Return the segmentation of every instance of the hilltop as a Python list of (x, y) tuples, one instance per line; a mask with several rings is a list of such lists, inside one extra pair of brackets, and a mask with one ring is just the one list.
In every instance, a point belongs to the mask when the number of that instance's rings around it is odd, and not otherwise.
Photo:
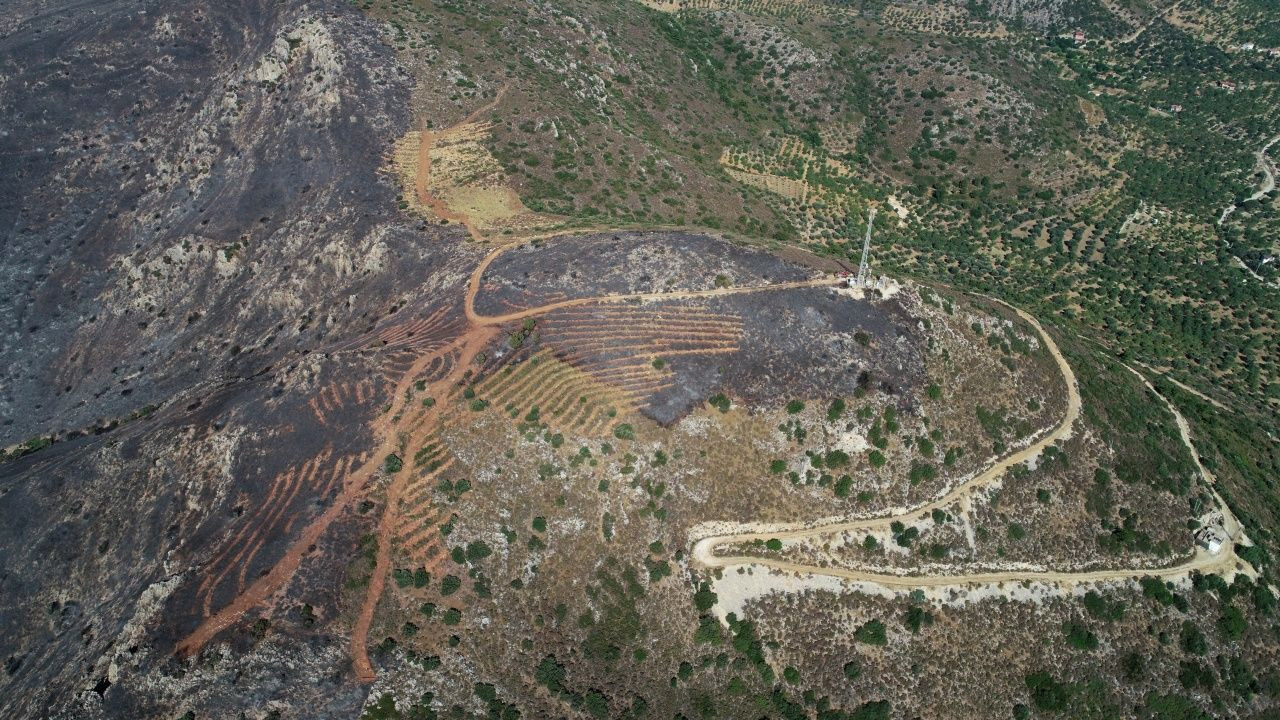
[[(684, 717), (688, 718), (1267, 717), (1280, 701), (1274, 585), (1280, 461), (1275, 163), (1280, 16), (1257, 2), (823, 2), (819, 0), (238, 2), (155, 9), (126, 3), (17, 4), (0, 12), (0, 137), (4, 320), (0, 327), (0, 658), (0, 706), (11, 717)], [(850, 282), (871, 229), (871, 282)]]

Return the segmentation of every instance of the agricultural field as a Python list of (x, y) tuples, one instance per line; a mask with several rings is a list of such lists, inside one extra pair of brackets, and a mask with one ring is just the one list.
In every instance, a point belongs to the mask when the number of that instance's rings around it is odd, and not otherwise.
[(361, 0), (196, 2), (139, 13), (126, 4), (21, 1), (0, 10), (1, 205), (0, 450), (0, 714), (17, 718), (485, 718), (882, 720), (920, 718), (1270, 718), (1279, 711), (1280, 232), (1280, 13), (1260, 0), (546, 0)]

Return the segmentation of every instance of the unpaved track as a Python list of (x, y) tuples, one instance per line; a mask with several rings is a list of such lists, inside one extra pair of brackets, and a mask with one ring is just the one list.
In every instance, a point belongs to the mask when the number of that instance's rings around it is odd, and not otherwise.
[[(1181, 439), (1188, 449), (1196, 467), (1207, 487), (1213, 491), (1224, 519), (1224, 528), (1230, 538), (1230, 553), (1223, 553), (1235, 557), (1235, 546), (1237, 542), (1247, 542), (1242, 527), (1226, 503), (1216, 491), (1217, 479), (1202, 463), (1191, 438), (1189, 423), (1173, 403), (1156, 389), (1148, 379), (1132, 367), (1121, 363), (1128, 370), (1140, 379), (1147, 388), (1161, 399), (1174, 417)], [(1171, 378), (1166, 378), (1175, 384), (1193, 394), (1203, 397), (1199, 392), (1182, 384)], [(1219, 408), (1223, 407), (1211, 399), (1204, 398)]]
[[(391, 569), (401, 495), (417, 470), (408, 459), (447, 419), (451, 411), (444, 401), (427, 410), (411, 406), (413, 381), (442, 353), (459, 352), (458, 360), (446, 376), (429, 384), (423, 395), (444, 399), (459, 387), (477, 355), (498, 336), (498, 326), (573, 306), (630, 301), (683, 299), (721, 296), (837, 284), (837, 279), (823, 278), (769, 285), (662, 293), (637, 293), (595, 296), (561, 301), (498, 316), (480, 316), (473, 309), (486, 270), (500, 254), (531, 240), (593, 232), (615, 232), (623, 229), (602, 227), (521, 235), (493, 249), (472, 271), (464, 297), (465, 314), (469, 324), (460, 337), (445, 347), (419, 357), (399, 380), (390, 396), (391, 407), (375, 421), (371, 431), (380, 441), (370, 460), (346, 477), (339, 497), (302, 532), (272, 569), (198, 626), (175, 646), (177, 656), (190, 657), (252, 610), (266, 605), (292, 579), (300, 564), (332, 524), (356, 499), (367, 496), (377, 486), (370, 484), (383, 469), (385, 458), (392, 453), (402, 456), (403, 467), (387, 484), (385, 507), (378, 526), (378, 546), (373, 573), (352, 630), (351, 653), (354, 672), (360, 682), (372, 682), (377, 677), (367, 652), (368, 636)], [(421, 130), (418, 167), (415, 177), (415, 189), (420, 201), (440, 217), (464, 225), (473, 240), (490, 241), (466, 215), (450, 210), (444, 202), (430, 194), (430, 150), (437, 138), (493, 109), (507, 91), (505, 86), (494, 99), (453, 127), (437, 132)]]
[(1159, 12), (1131, 33), (1120, 40), (1120, 44), (1125, 44), (1133, 42), (1139, 37), (1156, 22), (1164, 19), (1178, 8), (1181, 4), (1183, 0), (1178, 0), (1164, 10)]
[[(387, 488), (385, 508), (379, 523), (377, 551), (374, 570), (352, 633), (351, 653), (357, 680), (370, 683), (377, 677), (367, 654), (368, 634), (392, 564), (392, 545), (396, 536), (395, 528), (400, 517), (400, 502), (404, 489), (417, 471), (411, 456), (439, 426), (447, 413), (445, 398), (462, 382), (464, 373), (470, 368), (476, 356), (495, 336), (494, 331), (472, 328), (460, 340), (461, 352), (449, 375), (430, 384), (423, 395), (441, 399), (433, 407), (420, 413), (405, 412), (401, 421), (393, 425), (387, 435), (389, 440), (398, 443), (407, 427), (419, 428), (403, 439), (403, 446), (387, 451), (401, 453), (403, 464), (401, 471), (395, 474)], [(419, 358), (397, 386), (397, 397), (404, 397), (406, 405), (410, 400), (407, 393), (410, 381), (423, 371), (432, 359), (444, 352), (451, 352), (456, 345)], [(374, 458), (375, 464), (384, 462), (385, 454)]]
[(749, 286), (683, 291), (613, 294), (570, 299), (496, 316), (482, 316), (475, 313), (473, 305), (474, 295), (468, 295), (467, 310), (468, 319), (479, 325), (491, 325), (507, 323), (546, 314), (560, 309), (585, 305), (631, 301), (676, 300), (726, 296), (791, 289), (835, 286), (840, 280), (829, 278), (819, 278), (801, 281), (794, 281), (755, 286)]
[[(1257, 166), (1263, 171), (1264, 178), (1258, 190), (1243, 202), (1259, 200), (1274, 191), (1276, 187), (1276, 174), (1277, 170), (1275, 164), (1268, 155), (1270, 148), (1280, 140), (1280, 135), (1275, 135), (1264, 146), (1255, 153)], [(1221, 226), (1233, 212), (1238, 208), (1240, 204), (1232, 203), (1225, 208), (1217, 222)]]
[(490, 102), (478, 108), (457, 124), (439, 132), (423, 127), (420, 132), (418, 166), (415, 175), (415, 190), (420, 202), (432, 210), (438, 217), (463, 224), (474, 240), (483, 241), (483, 237), (468, 217), (463, 214), (452, 211), (443, 200), (432, 195), (430, 189), (431, 150), (437, 139), (467, 124), (474, 122), (482, 115), (493, 110), (504, 97), (510, 86), (504, 85)]
[[(935, 500), (901, 515), (822, 524), (771, 525), (767, 531), (750, 530), (701, 538), (693, 546), (692, 557), (695, 564), (710, 570), (754, 565), (799, 575), (818, 575), (873, 583), (891, 588), (927, 588), (1010, 582), (1047, 582), (1068, 585), (1126, 579), (1147, 575), (1174, 577), (1196, 570), (1208, 572), (1233, 570), (1240, 565), (1234, 546), (1245, 539), (1239, 524), (1219, 497), (1229, 541), (1226, 548), (1213, 555), (1198, 548), (1191, 558), (1173, 566), (1161, 568), (1128, 568), (1087, 571), (1018, 570), (937, 575), (911, 575), (827, 567), (758, 556), (726, 556), (714, 554), (715, 548), (721, 545), (771, 539), (804, 540), (848, 532), (885, 529), (896, 519), (914, 517), (951, 505), (974, 491), (999, 479), (1010, 468), (1034, 457), (1051, 444), (1070, 435), (1072, 426), (1079, 414), (1081, 402), (1074, 374), (1052, 339), (1034, 318), (1017, 308), (1011, 308), (1021, 317), (1035, 327), (1059, 367), (1068, 388), (1068, 404), (1063, 419), (1053, 432), (1025, 449), (996, 462), (990, 468)], [(1183, 441), (1187, 446), (1206, 485), (1212, 489), (1215, 479), (1200, 463), (1184, 417), (1142, 375), (1128, 367), (1165, 402), (1173, 414)]]

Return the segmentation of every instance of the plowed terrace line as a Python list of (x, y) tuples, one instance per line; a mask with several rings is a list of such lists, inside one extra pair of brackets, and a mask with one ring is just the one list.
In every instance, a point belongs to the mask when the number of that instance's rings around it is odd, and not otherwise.
[[(373, 423), (372, 432), (379, 439), (376, 453), (344, 479), (340, 493), (328, 507), (302, 530), (275, 565), (176, 644), (175, 654), (189, 658), (250, 611), (267, 603), (291, 580), (304, 558), (311, 554), (323, 534), (357, 499), (368, 495), (387, 455), (409, 454), (434, 434), (450, 412), (443, 401), (424, 411), (410, 407), (410, 389), (419, 375), (446, 353), (457, 352), (458, 358), (446, 375), (430, 383), (424, 391), (427, 396), (446, 398), (463, 383), (474, 358), (497, 336), (500, 325), (569, 307), (634, 300), (666, 300), (721, 296), (836, 284), (837, 280), (824, 278), (770, 285), (663, 293), (635, 293), (594, 296), (561, 301), (497, 316), (481, 316), (473, 310), (486, 268), (502, 253), (531, 240), (572, 234), (562, 232), (523, 235), (495, 248), (473, 270), (464, 296), (466, 327), (458, 337), (417, 357), (396, 383), (390, 394), (391, 407)], [(404, 462), (400, 471), (392, 475), (386, 489), (386, 502), (378, 530), (378, 546), (373, 574), (352, 631), (351, 650), (354, 672), (361, 682), (371, 682), (377, 678), (367, 653), (368, 635), (391, 568), (393, 544), (400, 518), (399, 503), (415, 471), (413, 462)], [(436, 138), (452, 129), (421, 133), (415, 189), (422, 203), (444, 218), (462, 223), (474, 239), (488, 242), (487, 238), (465, 214), (452, 210), (429, 192), (430, 150)], [(506, 92), (504, 87), (493, 101), (473, 112), (458, 125), (468, 123), (493, 108)], [(594, 228), (594, 232), (617, 231), (611, 228)]]

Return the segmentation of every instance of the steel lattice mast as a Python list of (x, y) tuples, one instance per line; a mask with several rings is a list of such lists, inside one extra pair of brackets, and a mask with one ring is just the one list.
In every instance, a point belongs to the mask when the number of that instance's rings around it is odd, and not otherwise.
[(871, 208), (870, 211), (865, 235), (860, 264), (857, 277), (857, 284), (860, 286), (865, 286), (869, 279), (869, 269), (868, 264), (869, 250), (873, 223), (877, 212), (876, 208)]

